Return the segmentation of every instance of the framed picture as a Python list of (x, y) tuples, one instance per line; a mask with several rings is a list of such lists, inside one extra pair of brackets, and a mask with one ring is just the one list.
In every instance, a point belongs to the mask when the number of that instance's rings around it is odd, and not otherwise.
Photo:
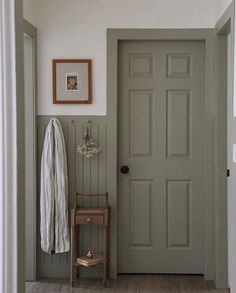
[(53, 69), (53, 104), (92, 104), (92, 61), (89, 59), (55, 59), (52, 61)]

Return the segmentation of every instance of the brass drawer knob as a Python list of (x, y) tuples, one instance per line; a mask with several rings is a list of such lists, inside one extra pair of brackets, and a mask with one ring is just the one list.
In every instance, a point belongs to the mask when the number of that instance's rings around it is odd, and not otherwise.
[(92, 221), (92, 219), (91, 218), (87, 218), (86, 222), (87, 220), (87, 223), (91, 223)]

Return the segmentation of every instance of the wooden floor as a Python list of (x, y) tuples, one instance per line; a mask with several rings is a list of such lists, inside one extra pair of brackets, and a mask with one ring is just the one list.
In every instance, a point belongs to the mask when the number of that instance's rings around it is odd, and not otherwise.
[(172, 275), (120, 275), (117, 280), (109, 280), (108, 283), (107, 288), (102, 288), (101, 284), (101, 280), (87, 279), (82, 279), (76, 288), (70, 288), (69, 280), (61, 279), (46, 279), (33, 283), (26, 283), (26, 293), (55, 293), (59, 292), (64, 293), (84, 293), (107, 292), (131, 293), (142, 292), (152, 293), (156, 292), (165, 293), (171, 292), (172, 293), (186, 293), (190, 292), (197, 293), (205, 293), (209, 292), (214, 293), (228, 293), (228, 290), (219, 289), (215, 289), (213, 283), (210, 281), (205, 281), (202, 276)]

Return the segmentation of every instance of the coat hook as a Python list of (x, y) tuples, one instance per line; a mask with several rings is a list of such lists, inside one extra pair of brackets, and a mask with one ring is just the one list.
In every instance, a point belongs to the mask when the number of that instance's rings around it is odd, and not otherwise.
[(88, 137), (89, 139), (90, 135), (90, 130), (91, 120), (86, 120), (86, 125), (87, 123), (86, 128), (86, 137)]
[(74, 120), (70, 120), (70, 123), (74, 123), (75, 121)]

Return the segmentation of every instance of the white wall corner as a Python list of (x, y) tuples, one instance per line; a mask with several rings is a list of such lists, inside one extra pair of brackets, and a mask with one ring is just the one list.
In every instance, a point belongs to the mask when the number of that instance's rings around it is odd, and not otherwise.
[(215, 24), (217, 23), (228, 7), (233, 1), (231, 0), (213, 0), (214, 4), (213, 3), (214, 10)]

